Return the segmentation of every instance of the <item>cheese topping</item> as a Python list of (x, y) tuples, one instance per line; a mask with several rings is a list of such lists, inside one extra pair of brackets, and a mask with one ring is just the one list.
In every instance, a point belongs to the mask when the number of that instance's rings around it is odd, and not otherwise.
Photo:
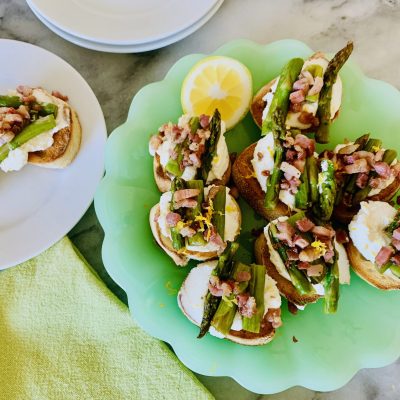
[(366, 202), (361, 202), (361, 209), (353, 218), (353, 219), (349, 225), (349, 234), (354, 245), (364, 258), (374, 263), (377, 255), (381, 248), (390, 244), (391, 240), (384, 230), (393, 220), (397, 213), (396, 209), (386, 202), (374, 201), (370, 201)]

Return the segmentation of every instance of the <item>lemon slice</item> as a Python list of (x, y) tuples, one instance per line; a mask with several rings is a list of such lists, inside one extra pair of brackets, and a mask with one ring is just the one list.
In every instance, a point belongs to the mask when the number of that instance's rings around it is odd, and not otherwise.
[(227, 130), (231, 128), (235, 125), (245, 116), (249, 109), (252, 98), (252, 79), (251, 74), (247, 67), (235, 59), (223, 56), (212, 56), (204, 59), (199, 62), (190, 70), (183, 83), (181, 93), (181, 101), (184, 112), (193, 115), (199, 115), (201, 114), (212, 115), (217, 107), (221, 115), (221, 117), (225, 122)]

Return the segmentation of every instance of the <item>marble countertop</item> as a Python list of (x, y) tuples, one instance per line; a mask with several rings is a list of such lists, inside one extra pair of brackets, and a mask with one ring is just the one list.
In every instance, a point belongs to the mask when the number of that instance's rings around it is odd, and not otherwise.
[[(32, 13), (24, 0), (0, 0), (0, 37), (30, 42), (46, 49), (62, 57), (81, 73), (93, 89), (102, 107), (109, 132), (124, 122), (131, 99), (142, 86), (162, 78), (175, 61), (186, 54), (212, 51), (227, 41), (237, 38), (246, 38), (263, 43), (285, 38), (294, 38), (304, 41), (312, 48), (332, 52), (341, 47), (351, 38), (355, 43), (353, 59), (361, 65), (365, 73), (371, 77), (384, 80), (400, 89), (400, 75), (399, 71), (400, 53), (398, 45), (400, 41), (400, 0), (282, 0), (278, 1), (252, 0), (226, 0), (215, 16), (199, 30), (185, 39), (166, 48), (141, 54), (113, 54), (91, 51), (72, 44), (53, 34)], [(362, 370), (342, 389), (328, 393), (321, 393), (297, 387), (275, 395), (257, 395), (246, 390), (231, 379), (199, 376), (201, 380), (218, 399), (251, 400), (255, 399), (338, 400), (350, 399), (355, 400), (400, 399), (400, 359), (395, 364), (381, 369)], [(68, 235), (71, 239), (115, 294), (126, 302), (125, 293), (108, 277), (101, 260), (101, 248), (103, 234), (92, 205), (82, 219)]]

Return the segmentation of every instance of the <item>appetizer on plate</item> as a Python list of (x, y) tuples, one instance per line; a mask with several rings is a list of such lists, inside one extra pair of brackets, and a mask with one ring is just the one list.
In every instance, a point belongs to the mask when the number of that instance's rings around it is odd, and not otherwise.
[(383, 149), (381, 140), (370, 138), (367, 134), (360, 137), (354, 142), (349, 142), (336, 146), (333, 152), (325, 151), (323, 157), (331, 160), (335, 166), (335, 178), (338, 184), (338, 191), (335, 203), (334, 215), (336, 219), (344, 223), (349, 223), (354, 215), (358, 212), (361, 202), (365, 200), (372, 200), (387, 201), (391, 200), (400, 187), (400, 181), (398, 177), (400, 173), (400, 164), (397, 159), (397, 152), (392, 149)]
[(272, 117), (278, 107), (279, 115), (277, 119), (288, 129), (297, 129), (309, 132), (314, 132), (317, 143), (329, 143), (329, 127), (331, 123), (337, 116), (341, 105), (342, 89), (342, 83), (338, 73), (350, 55), (354, 46), (351, 41), (341, 50), (329, 61), (323, 53), (317, 52), (304, 62), (302, 58), (294, 58), (285, 65), (279, 76), (261, 88), (254, 98), (250, 110), (257, 125), (261, 127), (264, 134), (270, 132), (274, 122)]
[(281, 298), (275, 282), (267, 273), (265, 266), (252, 264), (248, 265), (234, 260), (234, 254), (238, 246), (237, 243), (231, 243), (226, 249), (219, 259), (203, 263), (192, 269), (183, 284), (178, 294), (178, 304), (182, 311), (189, 320), (200, 327), (199, 339), (208, 332), (212, 335), (221, 338), (226, 338), (237, 343), (247, 345), (261, 345), (273, 340), (275, 329), (281, 326)]
[(5, 172), (19, 170), (28, 163), (50, 168), (63, 168), (69, 165), (78, 153), (81, 141), (81, 128), (77, 114), (67, 102), (68, 98), (57, 92), (49, 93), (41, 88), (31, 88), (27, 86), (19, 86), (16, 90), (0, 97), (0, 168)]
[(339, 284), (350, 283), (349, 264), (345, 249), (342, 243), (346, 241), (346, 237), (337, 237), (336, 233), (330, 225), (317, 225), (302, 212), (289, 217), (281, 217), (269, 223), (264, 229), (264, 233), (259, 236), (255, 244), (255, 256), (257, 263), (265, 265), (268, 273), (276, 282), (280, 293), (300, 309), (309, 303), (316, 302), (319, 298), (324, 297), (325, 301), (324, 309), (326, 313), (332, 313), (336, 311), (339, 297)]
[(171, 191), (162, 194), (160, 202), (150, 210), (150, 223), (153, 235), (159, 245), (174, 261), (178, 266), (186, 266), (190, 259), (203, 261), (213, 259), (223, 252), (229, 242), (233, 242), (239, 234), (241, 226), (241, 211), (234, 198), (229, 194), (230, 189), (224, 186), (217, 186), (213, 185), (204, 187), (203, 180), (192, 180), (186, 181), (176, 177), (172, 182)]
[(151, 137), (149, 145), (150, 154), (154, 157), (153, 170), (156, 183), (161, 192), (166, 192), (170, 190), (172, 180), (177, 177), (187, 181), (195, 179), (201, 179), (207, 184), (226, 185), (229, 180), (231, 170), (230, 159), (225, 139), (225, 125), (216, 109), (211, 119), (208, 115), (192, 116), (186, 114), (179, 118), (178, 123), (174, 124), (170, 122), (160, 127), (158, 133)]
[(348, 255), (353, 269), (360, 277), (370, 284), (380, 289), (389, 290), (400, 289), (400, 212), (389, 204), (381, 201), (362, 201), (360, 209), (349, 225), (349, 233), (351, 241), (347, 246)]

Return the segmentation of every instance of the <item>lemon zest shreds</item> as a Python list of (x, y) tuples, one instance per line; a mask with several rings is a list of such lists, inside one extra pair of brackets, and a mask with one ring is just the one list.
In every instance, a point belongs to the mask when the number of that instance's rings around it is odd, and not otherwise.
[(317, 240), (313, 242), (312, 241), (311, 245), (314, 249), (315, 248), (319, 255), (319, 256), (323, 256), (326, 253), (327, 249), (326, 244), (318, 240)]

